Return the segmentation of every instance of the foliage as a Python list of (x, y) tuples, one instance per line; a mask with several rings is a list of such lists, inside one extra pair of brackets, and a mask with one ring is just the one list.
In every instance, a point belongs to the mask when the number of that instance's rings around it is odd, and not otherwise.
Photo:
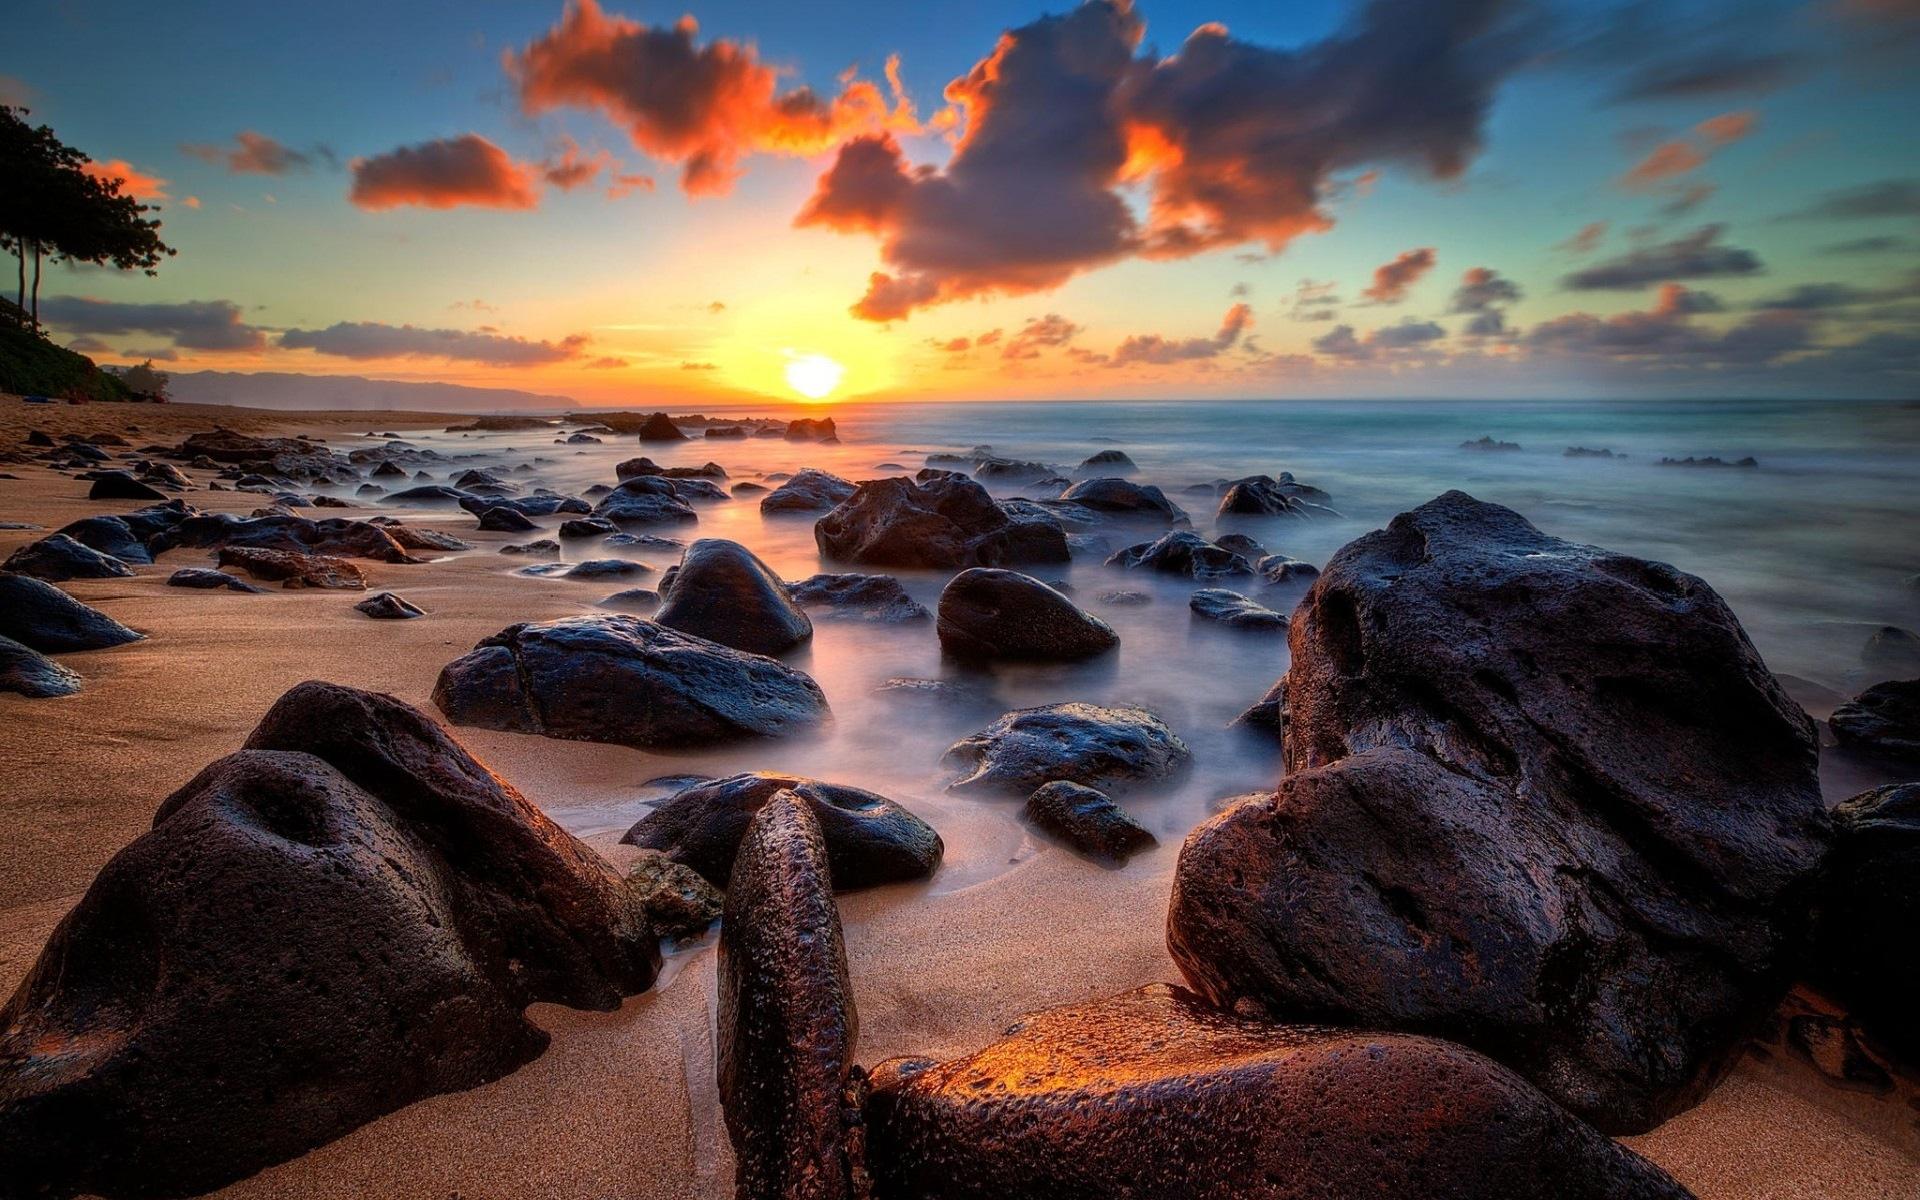
[[(53, 344), (30, 328), (20, 310), (10, 302), (0, 298), (0, 392), (102, 401), (131, 400), (132, 392), (120, 378), (97, 367), (88, 357)], [(18, 315), (20, 320), (6, 319)]]
[(119, 378), (134, 395), (162, 399), (166, 397), (170, 378), (168, 374), (155, 368), (150, 358), (142, 363), (119, 372)]

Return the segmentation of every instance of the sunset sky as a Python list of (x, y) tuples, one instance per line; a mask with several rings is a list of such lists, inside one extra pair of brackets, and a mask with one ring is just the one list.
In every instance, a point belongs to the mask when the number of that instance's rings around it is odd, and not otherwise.
[(788, 367), (835, 398), (1601, 395), (1920, 395), (1920, 4), (1912, 0), (1558, 5), (1480, 0), (1036, 4), (704, 3), (693, 9), (629, 1), (263, 5), (68, 1), (27, 5), (8, 15), (0, 98), (20, 104), (160, 208), (176, 256), (154, 278), (54, 267), (42, 287), (42, 310), (61, 341), (111, 363), (153, 356), (175, 369), (274, 370), (508, 386), (610, 404), (795, 397)]

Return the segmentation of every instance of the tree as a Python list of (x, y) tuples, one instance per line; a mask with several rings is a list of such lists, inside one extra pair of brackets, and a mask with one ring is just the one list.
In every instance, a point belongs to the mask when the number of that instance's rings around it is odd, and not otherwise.
[(170, 376), (154, 367), (152, 360), (148, 359), (141, 364), (126, 369), (119, 375), (133, 395), (162, 400), (166, 398)]
[[(121, 182), (87, 174), (88, 156), (60, 141), (48, 126), (30, 126), (26, 109), (0, 105), (0, 178), (8, 182), (0, 191), (0, 247), (17, 256), (18, 305), (27, 308), (37, 329), (37, 302), (43, 259), (91, 263), (154, 274), (161, 259), (176, 252), (159, 238), (160, 221), (143, 215), (156, 209), (121, 193)], [(30, 304), (26, 270), (29, 254), (34, 262)]]

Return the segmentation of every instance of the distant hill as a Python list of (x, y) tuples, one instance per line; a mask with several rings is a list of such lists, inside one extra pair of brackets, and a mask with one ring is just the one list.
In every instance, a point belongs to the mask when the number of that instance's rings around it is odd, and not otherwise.
[(499, 410), (561, 409), (582, 407), (573, 398), (512, 389), (475, 387), (443, 383), (390, 381), (354, 376), (319, 376), (282, 372), (238, 372), (202, 371), (171, 373), (169, 395), (178, 402), (298, 410), (392, 410), (476, 412)]

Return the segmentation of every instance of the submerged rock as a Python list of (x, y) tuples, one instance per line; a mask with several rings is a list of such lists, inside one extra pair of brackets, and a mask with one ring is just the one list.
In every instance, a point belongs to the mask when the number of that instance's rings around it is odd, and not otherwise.
[(940, 863), (944, 847), (937, 833), (922, 820), (891, 799), (864, 790), (800, 777), (761, 772), (700, 781), (671, 796), (632, 826), (621, 840), (628, 844), (660, 851), (722, 887), (734, 868), (735, 855), (751, 818), (777, 793), (791, 793), (809, 807), (825, 839), (835, 889), (844, 891), (931, 876)]
[(852, 1149), (858, 1122), (857, 1069), (853, 1062), (858, 1025), (838, 913), (829, 883), (827, 848), (807, 803), (784, 790), (770, 797), (749, 825), (727, 888), (717, 967), (718, 1087), (736, 1162), (736, 1194), (741, 1197), (795, 1200), (852, 1200), (866, 1191), (854, 1185), (859, 1156)]
[(1902, 678), (1920, 677), (1920, 635), (1909, 630), (1893, 626), (1883, 626), (1870, 635), (1861, 653), (1862, 660), (1869, 668)]
[(0, 570), (54, 582), (81, 579), (129, 577), (135, 573), (125, 563), (62, 534), (56, 533), (21, 547), (9, 556)]
[(524, 543), (512, 543), (501, 546), (498, 553), (508, 555), (538, 557), (557, 557), (561, 552), (562, 548), (559, 542), (550, 538), (542, 538)]
[(1920, 759), (1920, 679), (1879, 683), (1872, 686), (1834, 710), (1827, 723), (1841, 746), (1899, 759)]
[(625, 559), (595, 559), (582, 561), (567, 569), (565, 573), (567, 578), (582, 580), (613, 580), (637, 578), (651, 572), (653, 568), (641, 562)]
[(1167, 533), (1153, 542), (1137, 544), (1111, 555), (1106, 565), (1183, 576), (1202, 581), (1251, 575), (1254, 569), (1243, 557), (1217, 545), (1190, 531), (1180, 530)]
[[(77, 673), (55, 662), (40, 652), (5, 636), (0, 636), (0, 692), (8, 692), (32, 698), (54, 698), (73, 694), (81, 690), (82, 680)], [(4, 1069), (0, 1069), (0, 1092), (4, 1086)]]
[(1049, 526), (1029, 518), (1016, 523), (977, 482), (957, 475), (941, 474), (920, 483), (895, 477), (861, 483), (852, 497), (819, 519), (815, 526), (816, 540), (823, 555), (839, 561), (885, 566), (943, 568), (1069, 561), (1064, 531), (1056, 523)]
[(745, 653), (632, 616), (606, 614), (508, 626), (444, 668), (434, 689), (434, 703), (457, 724), (654, 749), (673, 749), (736, 740), (790, 735), (814, 726), (829, 715), (825, 696), (811, 678), (770, 658)]
[(535, 522), (515, 509), (497, 506), (488, 508), (478, 514), (477, 528), (482, 531), (493, 532), (527, 532), (539, 528)]
[(426, 615), (424, 610), (391, 592), (380, 592), (356, 604), (355, 609), (372, 619), (395, 620), (410, 619)]
[(1289, 626), (1285, 615), (1252, 601), (1242, 594), (1225, 589), (1208, 588), (1197, 590), (1190, 595), (1189, 608), (1197, 616), (1238, 630), (1284, 634)]
[(1297, 483), (1289, 472), (1282, 472), (1278, 478), (1262, 475), (1241, 478), (1230, 483), (1218, 502), (1217, 515), (1223, 517), (1251, 515), (1301, 517), (1338, 515), (1325, 505), (1327, 494), (1320, 489)]
[(1276, 797), (1238, 805), (1195, 829), (1182, 851), (1169, 913), (1169, 949), (1191, 983), (1223, 1007), (1247, 998), (1274, 1011), (1449, 1036), (1490, 1053), (1608, 1132), (1644, 1131), (1703, 1096), (1786, 989), (1826, 834), (1811, 722), (1768, 672), (1732, 614), (1707, 584), (1667, 566), (1545, 536), (1512, 511), (1452, 491), (1342, 548), (1294, 615), (1286, 690), (1285, 772)]
[(1157, 838), (1103, 792), (1071, 782), (1055, 781), (1037, 788), (1026, 800), (1024, 815), (1029, 822), (1093, 859), (1117, 864), (1126, 862), (1133, 854), (1157, 844)]
[(1166, 497), (1157, 486), (1137, 484), (1115, 477), (1090, 478), (1074, 484), (1061, 494), (1060, 499), (1109, 515), (1148, 520), (1169, 525), (1185, 525), (1190, 523), (1186, 513)]
[(899, 623), (927, 619), (933, 614), (910, 596), (894, 576), (874, 574), (818, 574), (787, 586), (795, 602), (807, 608), (824, 609), (818, 619), (842, 619), (887, 623)]
[(1138, 472), (1137, 464), (1124, 452), (1116, 449), (1098, 451), (1086, 459), (1076, 469), (1075, 474), (1087, 477), (1120, 477)]
[(661, 599), (660, 594), (655, 590), (643, 588), (630, 588), (611, 594), (596, 602), (596, 606), (617, 612), (632, 613), (650, 613), (656, 609)]
[(686, 436), (664, 412), (657, 412), (647, 417), (640, 427), (638, 433), (639, 440), (643, 442), (669, 442), (686, 440)]
[(873, 1068), (867, 1112), (867, 1159), (877, 1195), (933, 1200), (1103, 1200), (1121, 1194), (1137, 1200), (1685, 1200), (1690, 1194), (1656, 1167), (1571, 1117), (1511, 1072), (1467, 1049), (1425, 1037), (1248, 1020), (1215, 1011), (1186, 991), (1156, 984), (1109, 999), (1028, 1014), (997, 1043), (948, 1063), (896, 1058)]
[(593, 508), (593, 515), (607, 520), (619, 526), (692, 523), (698, 521), (698, 516), (686, 500), (682, 499), (673, 482), (658, 476), (638, 476), (624, 482), (605, 495)]
[(954, 577), (941, 592), (938, 608), (938, 634), (943, 650), (962, 658), (1074, 661), (1105, 653), (1119, 644), (1118, 635), (1104, 622), (1084, 612), (1062, 593), (1029, 575), (997, 568), (971, 568)]
[(581, 539), (606, 536), (618, 532), (618, 527), (609, 520), (599, 517), (582, 517), (567, 520), (561, 523), (558, 530), (558, 536), (565, 539)]
[(1914, 1017), (1920, 1010), (1920, 959), (1911, 951), (1913, 932), (1920, 924), (1920, 782), (1884, 786), (1853, 797), (1835, 810), (1836, 836), (1824, 868), (1818, 903), (1812, 959), (1814, 978), (1850, 1011), (1871, 1036), (1912, 1061), (1920, 1062), (1920, 1028)]
[(699, 539), (689, 546), (670, 584), (662, 584), (663, 603), (655, 619), (658, 623), (740, 650), (767, 655), (783, 653), (813, 637), (813, 626), (806, 614), (792, 600), (783, 582), (754, 554), (739, 543), (722, 539)]
[(161, 805), (151, 830), (113, 857), (56, 931), (0, 1017), (0, 1160), (8, 1163), (8, 1190), (23, 1195), (185, 1195), (206, 1192), (311, 1149), (412, 1101), (493, 1081), (541, 1054), (549, 1036), (522, 1014), (534, 1001), (610, 1010), (655, 979), (658, 939), (625, 880), (413, 709), (387, 696), (306, 682), (277, 701), (243, 749), (211, 765)]
[(1027, 795), (1046, 783), (1063, 780), (1112, 791), (1131, 784), (1166, 779), (1188, 766), (1192, 755), (1183, 741), (1152, 712), (1134, 705), (1101, 706), (1083, 702), (1070, 702), (1009, 711), (984, 729), (950, 746), (942, 762), (967, 772), (948, 786), (952, 791), (982, 791)]
[(140, 640), (145, 636), (40, 579), (20, 574), (0, 572), (0, 634), (42, 653), (53, 654), (103, 649)]
[(851, 497), (857, 489), (855, 484), (829, 473), (809, 468), (804, 469), (761, 498), (759, 507), (763, 513), (793, 512), (822, 512), (830, 510)]

